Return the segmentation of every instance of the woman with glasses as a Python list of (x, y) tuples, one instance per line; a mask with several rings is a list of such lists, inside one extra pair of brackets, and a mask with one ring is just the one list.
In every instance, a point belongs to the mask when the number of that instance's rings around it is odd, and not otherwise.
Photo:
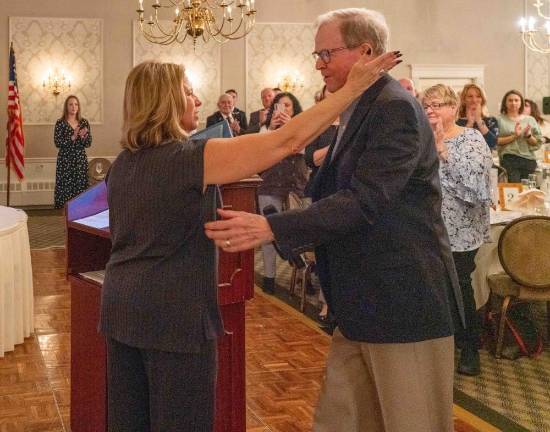
[(492, 149), (497, 146), (497, 140), (499, 133), (497, 118), (489, 116), (487, 109), (487, 101), (485, 93), (481, 87), (475, 84), (471, 83), (465, 85), (460, 95), (460, 108), (459, 106), (457, 125), (465, 127), (472, 128), (479, 130), (483, 136), (488, 146)]
[(475, 257), (478, 249), (484, 242), (489, 240), (489, 211), (491, 202), (490, 171), (492, 164), (491, 153), (481, 132), (473, 128), (459, 126), (455, 123), (459, 101), (457, 95), (451, 87), (441, 84), (429, 88), (424, 92), (422, 103), (434, 132), (436, 148), (440, 159), (439, 171), (442, 191), (442, 215), (448, 232), (464, 303), (466, 327), (455, 334), (455, 342), (462, 349), (457, 369), (459, 373), (473, 376), (480, 374), (479, 342), (481, 327), (479, 318), (476, 312), (476, 306), (470, 276), (475, 269)]
[(522, 94), (516, 90), (510, 90), (504, 96), (501, 103), (501, 115), (498, 120), (500, 134), (498, 138), (498, 152), (502, 167), (506, 169), (508, 176), (508, 181), (514, 183), (518, 183), (523, 179), (527, 179), (530, 174), (534, 173), (537, 167), (536, 156), (535, 152), (541, 147), (542, 141), (541, 131), (539, 126), (533, 117), (524, 114), (525, 101)]

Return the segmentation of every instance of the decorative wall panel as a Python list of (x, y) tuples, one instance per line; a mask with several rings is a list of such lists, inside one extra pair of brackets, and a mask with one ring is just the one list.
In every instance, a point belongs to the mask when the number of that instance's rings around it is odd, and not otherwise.
[[(100, 19), (60, 18), (43, 18), (9, 17), (10, 39), (13, 43), (16, 56), (18, 83), (25, 125), (52, 124), (61, 116), (63, 103), (67, 95), (74, 94), (78, 96), (81, 102), (83, 115), (92, 123), (103, 123), (103, 75), (102, 71), (103, 55), (102, 51), (103, 43), (102, 28), (104, 22)], [(56, 71), (66, 73), (70, 79), (71, 89), (57, 97), (43, 88), (42, 84), (48, 73)]]
[(546, 96), (550, 96), (550, 55), (537, 53), (525, 48), (526, 52), (526, 82), (525, 97), (533, 100), (538, 104), (540, 109), (542, 110), (542, 98)]
[(276, 87), (284, 74), (297, 72), (304, 80), (304, 87), (294, 92), (304, 108), (311, 106), (314, 101), (314, 93), (322, 88), (323, 82), (320, 73), (315, 70), (315, 63), (311, 53), (314, 49), (314, 28), (311, 24), (267, 23), (257, 23), (254, 29), (247, 37), (247, 82), (246, 86), (247, 96), (247, 104), (246, 108), (247, 114), (261, 108), (260, 93), (263, 87)]
[[(200, 41), (194, 50), (191, 40), (187, 40), (182, 44), (175, 42), (169, 45), (160, 45), (152, 43), (146, 40), (141, 33), (138, 22), (134, 20), (134, 53), (133, 58), (134, 66), (146, 60), (157, 60), (185, 65), (186, 73), (193, 85), (195, 94), (199, 97), (203, 104), (200, 109), (200, 117), (201, 125), (205, 124), (207, 116), (218, 110), (217, 105), (218, 98), (221, 93), (221, 52), (220, 45), (212, 39), (207, 43)], [(159, 21), (167, 29), (170, 25), (171, 21)]]

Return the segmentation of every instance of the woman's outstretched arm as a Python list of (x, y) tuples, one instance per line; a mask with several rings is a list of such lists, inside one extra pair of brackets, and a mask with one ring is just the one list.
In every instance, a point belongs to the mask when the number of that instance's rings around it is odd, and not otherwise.
[(399, 52), (395, 51), (387, 53), (367, 62), (364, 55), (360, 57), (351, 70), (344, 86), (331, 96), (291, 119), (286, 125), (268, 134), (254, 134), (225, 139), (211, 139), (206, 144), (204, 154), (204, 184), (222, 184), (240, 180), (268, 168), (277, 162), (292, 154), (299, 152), (330, 125), (338, 114), (343, 111), (370, 86), (379, 79), (381, 72), (386, 71), (401, 62)]

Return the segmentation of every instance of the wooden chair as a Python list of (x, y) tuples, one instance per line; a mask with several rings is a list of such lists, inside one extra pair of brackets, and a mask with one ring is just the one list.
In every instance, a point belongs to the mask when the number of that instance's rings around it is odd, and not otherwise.
[(498, 183), (507, 183), (508, 181), (508, 175), (506, 169), (499, 165), (495, 164), (493, 164), (492, 167), (493, 168), (497, 169), (498, 175)]
[(88, 173), (89, 182), (90, 186), (92, 186), (104, 180), (109, 169), (112, 163), (107, 159), (103, 158), (94, 158), (89, 162)]
[(292, 270), (289, 289), (290, 295), (295, 295), (297, 285), (300, 280), (300, 309), (303, 313), (305, 309), (305, 304), (307, 292), (307, 287), (311, 282), (311, 273), (315, 263), (315, 254), (312, 252), (306, 252), (300, 255), (303, 258), (304, 266), (300, 268), (298, 266), (291, 264)]
[[(308, 284), (311, 284), (311, 273), (315, 263), (315, 255), (313, 251), (307, 251), (300, 255), (302, 262), (299, 267), (291, 262), (290, 263), (292, 270), (290, 281), (289, 290), (290, 295), (295, 295), (298, 282), (300, 282), (300, 309), (303, 313), (305, 309), (305, 305), (307, 293), (307, 288)], [(293, 192), (290, 192), (285, 207), (288, 210), (305, 208), (303, 200)]]
[(531, 302), (546, 301), (547, 317), (547, 332), (550, 339), (550, 217), (544, 216), (527, 216), (515, 220), (505, 227), (501, 234), (498, 244), (498, 256), (504, 272), (488, 276), (488, 282), (491, 292), (491, 296), (496, 296), (502, 299), (500, 319), (498, 324), (497, 343), (495, 357), (500, 358), (502, 352), (506, 314), (511, 303), (516, 301)]

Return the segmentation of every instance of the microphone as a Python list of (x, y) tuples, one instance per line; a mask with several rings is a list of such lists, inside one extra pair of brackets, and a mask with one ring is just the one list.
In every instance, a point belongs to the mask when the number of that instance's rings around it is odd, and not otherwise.
[[(280, 249), (275, 241), (271, 242), (277, 253), (282, 259), (288, 261), (292, 265), (299, 269), (303, 268), (307, 265), (304, 260), (300, 254), (293, 253), (291, 252), (288, 256)], [(263, 208), (263, 212), (264, 216), (267, 216), (278, 213), (277, 209), (274, 205), (270, 204)]]

